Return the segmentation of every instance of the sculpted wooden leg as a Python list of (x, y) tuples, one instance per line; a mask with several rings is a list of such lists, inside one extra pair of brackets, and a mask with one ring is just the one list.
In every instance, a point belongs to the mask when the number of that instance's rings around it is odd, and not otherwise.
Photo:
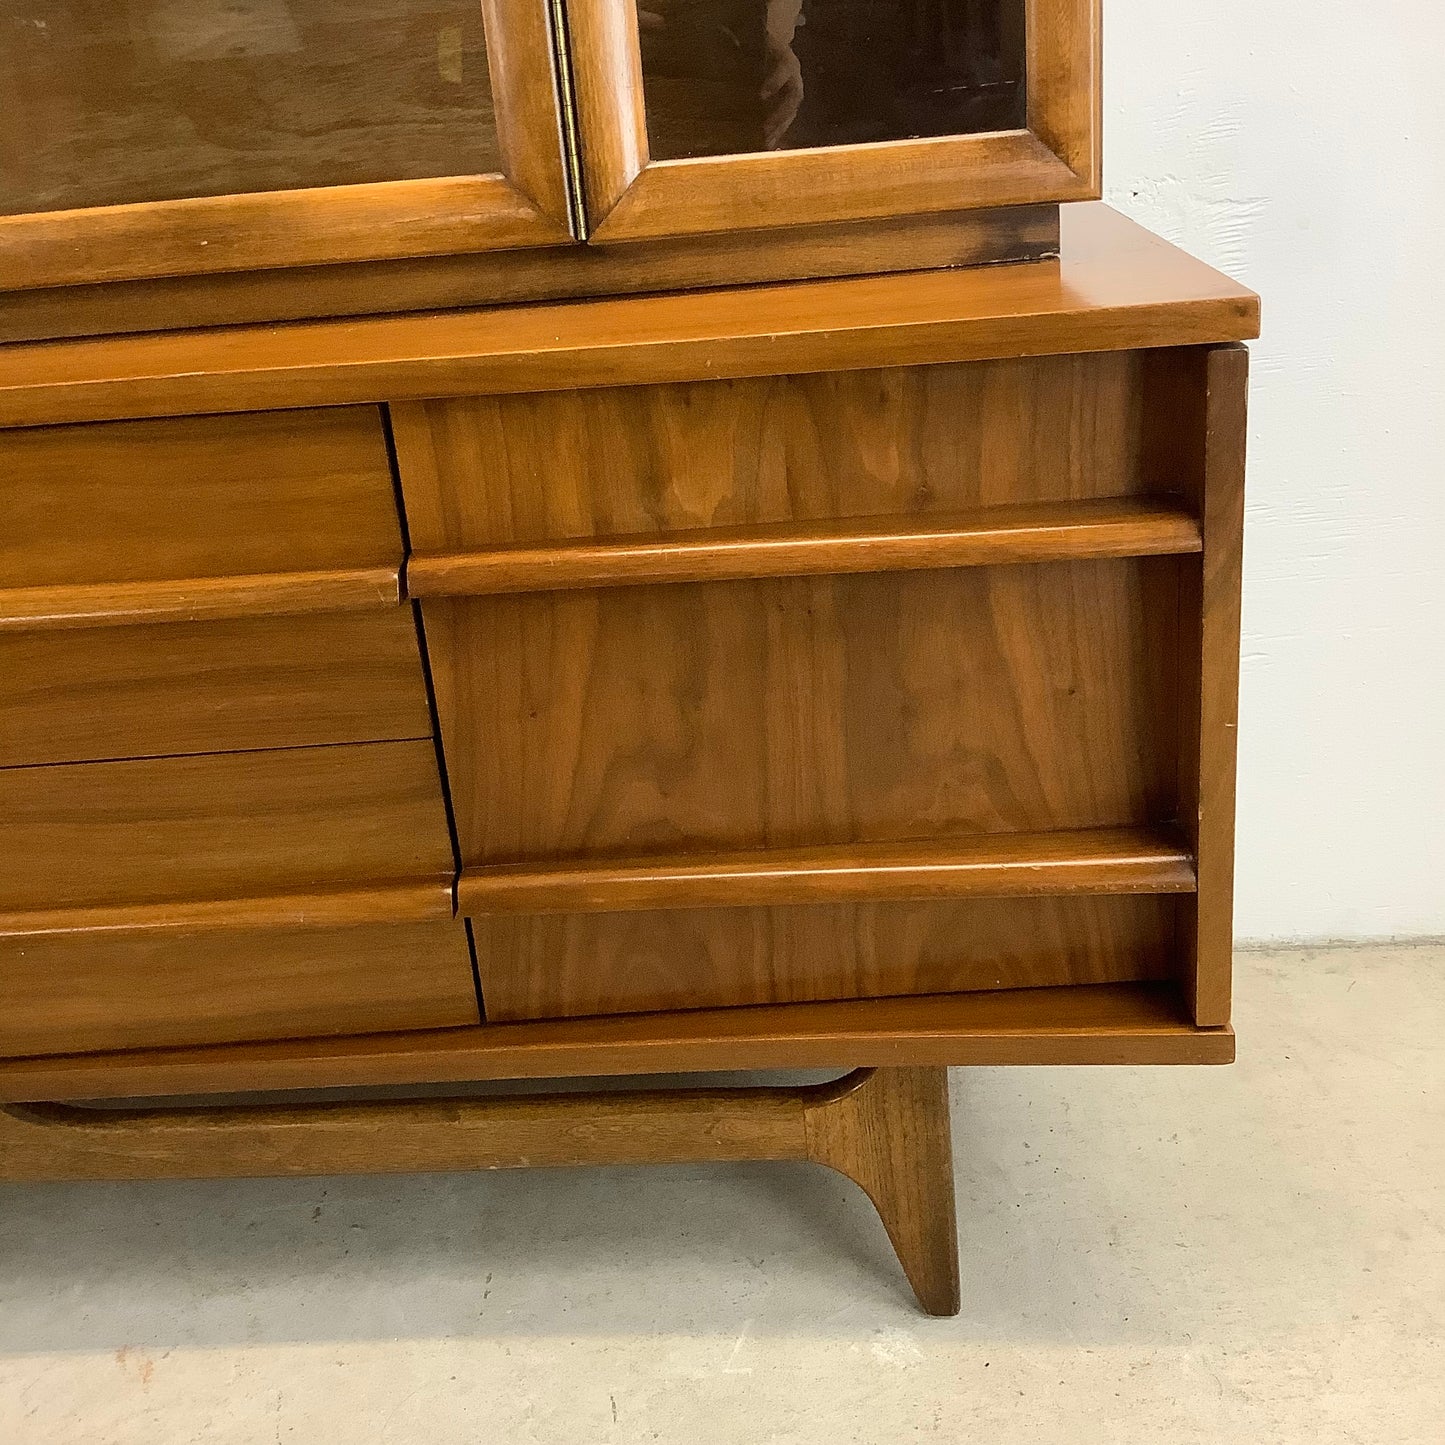
[(811, 1160), (837, 1169), (860, 1184), (874, 1201), (923, 1308), (934, 1314), (957, 1313), (959, 1293), (946, 1079), (945, 1069), (863, 1069), (822, 1086), (706, 1089), (344, 1103), (102, 1110), (47, 1104), (0, 1106), (0, 1180), (98, 1180), (131, 1178), (246, 1177), (515, 1168), (631, 1163)]
[(945, 1068), (882, 1068), (857, 1072), (831, 1087), (833, 1094), (805, 1111), (809, 1157), (849, 1176), (865, 1190), (877, 1208), (907, 1276), (925, 1311), (935, 1316), (957, 1315), (961, 1303), (947, 1076)]

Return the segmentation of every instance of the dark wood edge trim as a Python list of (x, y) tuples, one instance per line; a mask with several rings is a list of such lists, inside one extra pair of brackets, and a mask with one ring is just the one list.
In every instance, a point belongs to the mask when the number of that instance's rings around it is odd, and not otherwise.
[(1119, 984), (809, 1004), (788, 1004), (536, 1023), (493, 1024), (345, 1038), (0, 1060), (0, 1101), (133, 1098), (259, 1090), (640, 1074), (679, 1071), (886, 1066), (998, 1066), (1148, 1064), (1227, 1064), (1234, 1060), (1235, 1042), (1231, 1028), (1199, 1029), (1188, 1019), (1176, 988), (1159, 984)]
[(464, 866), (458, 885), (458, 908), (466, 915), (637, 910), (972, 897), (1126, 893), (1193, 893), (1196, 879), (1190, 853), (1172, 842), (1143, 829), (1093, 829), (1045, 833), (988, 835), (904, 843), (874, 843), (740, 852)]
[(411, 556), (405, 581), (410, 597), (474, 595), (779, 576), (827, 575), (1097, 558), (1185, 554), (1201, 550), (1199, 524), (1186, 510), (1142, 498), (1002, 506), (944, 515), (920, 514), (698, 530)]
[(0, 292), (0, 344), (79, 337), (563, 300), (958, 267), (1053, 258), (1060, 252), (1060, 207), (1049, 204), (721, 234), (618, 246), (553, 246), (351, 263)]
[(450, 876), (428, 880), (396, 880), (246, 898), (143, 902), (53, 909), (0, 912), (0, 938), (59, 933), (101, 933), (200, 930), (326, 927), (449, 919), (455, 916)]
[(292, 615), (323, 611), (373, 610), (396, 606), (401, 602), (400, 568), (396, 565), (317, 572), (262, 574), (179, 580), (74, 584), (0, 589), (0, 631), (90, 627), (153, 622), (218, 620), (254, 616)]

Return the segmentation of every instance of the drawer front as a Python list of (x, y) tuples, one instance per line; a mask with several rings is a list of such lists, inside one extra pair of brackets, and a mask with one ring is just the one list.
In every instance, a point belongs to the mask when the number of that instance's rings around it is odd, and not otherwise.
[(980, 899), (956, 902), (880, 903), (479, 917), (473, 920), (478, 970), (489, 1019), (495, 1022), (699, 1008), (1159, 979), (1170, 973), (1176, 899), (1150, 896), (1087, 897)]
[(0, 768), (20, 766), (429, 737), (432, 729), (414, 619), (409, 608), (393, 607), (379, 611), (62, 630), (0, 633)]
[(1174, 680), (1177, 579), (1172, 558), (642, 587), (441, 600), (423, 605), (463, 865), (714, 849), (782, 848), (989, 833), (1152, 824), (1172, 817), (1176, 767)]
[(0, 489), (4, 497), (5, 525), (0, 531), (0, 616), (4, 616), (4, 590), (129, 583), (400, 566), (402, 545), (384, 433), (378, 409), (359, 407), (80, 425), (0, 431)]
[(1125, 352), (922, 367), (395, 404), (390, 408), (412, 547), (422, 556), (529, 543), (897, 515), (943, 514), (999, 504), (1131, 496), (1149, 491), (1141, 424), (1146, 369), (1140, 353)]
[(383, 900), (364, 921), (395, 916), (385, 896), (404, 886), (421, 918), (452, 916), (453, 856), (433, 742), (422, 740), (0, 770), (0, 934), (127, 926), (163, 914), (169, 923), (201, 913), (256, 918), (259, 900), (296, 900), (263, 915), (310, 923), (327, 900), (354, 898), (353, 914), (371, 896)]
[(460, 923), (440, 922), (385, 926), (192, 932), (167, 929), (0, 938), (0, 1056), (63, 1054), (446, 1027), (480, 1022), (467, 941)]

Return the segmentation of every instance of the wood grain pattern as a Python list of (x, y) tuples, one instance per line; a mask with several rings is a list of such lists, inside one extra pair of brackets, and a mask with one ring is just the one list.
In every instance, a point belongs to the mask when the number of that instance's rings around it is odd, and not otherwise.
[(607, 0), (567, 0), (566, 11), (583, 151), (590, 235), (600, 242), (713, 232), (754, 225), (765, 215), (783, 224), (1096, 197), (1098, 193), (1098, 12), (1096, 0), (1026, 0), (1030, 51), (1028, 73), (1029, 130), (678, 160), (650, 161), (636, 6)]
[(384, 926), (234, 931), (142, 930), (0, 938), (0, 1056), (47, 1055), (448, 1027), (481, 1022), (463, 926), (452, 921)]
[(337, 317), (755, 284), (789, 279), (868, 274), (1044, 259), (1059, 254), (1059, 207), (1046, 205), (886, 218), (869, 222), (735, 232), (646, 243), (518, 248), (507, 251), (178, 277), (0, 293), (0, 343), (327, 317)]
[(536, 546), (410, 556), (407, 566), (407, 592), (413, 597), (472, 595), (678, 582), (916, 570), (1090, 558), (1182, 554), (1200, 550), (1199, 523), (1181, 507), (1144, 502), (1102, 500), (1094, 502), (1025, 504), (935, 516), (899, 515), (864, 520), (703, 529)]
[(553, 305), (111, 339), (0, 348), (0, 426), (324, 405), (812, 372), (1238, 341), (1258, 335), (1258, 297), (1103, 206), (1065, 207), (1059, 264), (991, 267)]
[(1222, 347), (1200, 352), (1162, 353), (1155, 361), (1148, 387), (1153, 428), (1151, 446), (1163, 465), (1174, 465), (1202, 522), (1204, 554), (1180, 568), (1181, 672), (1179, 813), (1181, 830), (1198, 857), (1199, 897), (1182, 911), (1182, 978), (1199, 1024), (1222, 1025), (1230, 1018), (1233, 938), (1234, 836), (1248, 355), (1243, 347)]
[(463, 864), (513, 863), (626, 854), (793, 847), (954, 837), (963, 834), (1149, 824), (1175, 813), (1174, 693), (1175, 561), (1158, 559), (664, 586), (434, 601), (423, 604)]
[(764, 908), (725, 907), (653, 912), (477, 916), (472, 922), (488, 1018), (494, 1022), (747, 1005), (1160, 979), (1170, 976), (1174, 956), (1175, 903), (1169, 897), (978, 898), (960, 902), (825, 904)]
[[(390, 883), (424, 886), (435, 899), (433, 916), (449, 916), (453, 861), (432, 742), (414, 741), (0, 770), (0, 819), (7, 845), (0, 862), (0, 934), (63, 930), (72, 911), (79, 927), (103, 928), (107, 910), (114, 910), (116, 926), (133, 925), (154, 908), (166, 923), (166, 905), (341, 892)], [(303, 903), (282, 915), (299, 924), (308, 921)]]
[(946, 1071), (941, 1069), (859, 1070), (833, 1083), (800, 1088), (709, 1089), (428, 1101), (101, 1111), (46, 1105), (0, 1110), (0, 1178), (35, 1180), (250, 1176), (519, 1168), (595, 1164), (807, 1159), (831, 1167), (860, 1184), (873, 1200), (921, 1304), (930, 1314), (955, 1314), (960, 1306)]
[(1228, 1027), (1197, 1029), (1173, 984), (1123, 984), (650, 1014), (581, 1020), (504, 1024), (346, 1039), (266, 1043), (0, 1062), (0, 1100), (128, 1098), (327, 1086), (435, 1083), (500, 1078), (545, 1078), (690, 1071), (890, 1065), (967, 1066), (1229, 1063), (1234, 1059), (1234, 1035)]
[(431, 722), (412, 610), (396, 606), (387, 611), (62, 631), (0, 633), (0, 767), (430, 737)]
[(0, 533), (0, 575), (6, 590), (171, 580), (398, 566), (402, 549), (386, 447), (379, 414), (371, 407), (193, 418), (9, 431), (0, 435), (0, 469), (5, 479), (6, 525)]
[(809, 1157), (857, 1181), (876, 1206), (904, 1270), (925, 1312), (938, 1318), (957, 1315), (961, 1304), (947, 1070), (936, 1068), (886, 1069), (843, 1081), (829, 1107), (808, 1110), (806, 1118)]
[(819, 533), (849, 521), (894, 516), (924, 519), (993, 506), (1136, 496), (1168, 481), (1141, 468), (1141, 356), (1127, 352), (513, 396), (470, 397), (390, 407), (412, 544), (421, 555), (587, 538), (647, 537), (710, 529), (817, 524)]
[(1194, 892), (1193, 861), (1180, 845), (1147, 830), (1099, 828), (1040, 833), (1013, 832), (931, 839), (718, 853), (624, 856), (478, 867), (464, 870), (458, 885), (460, 908), (472, 915), (626, 911), (721, 906), (747, 907), (843, 900), (914, 900), (990, 897), (1028, 897), (1047, 894), (1174, 893)]

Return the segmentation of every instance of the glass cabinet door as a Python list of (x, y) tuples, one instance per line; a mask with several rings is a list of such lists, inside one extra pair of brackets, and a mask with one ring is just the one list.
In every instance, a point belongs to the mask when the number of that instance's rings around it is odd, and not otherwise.
[(572, 240), (547, 0), (0, 0), (0, 288), (555, 244)]
[(1092, 196), (1097, 193), (1098, 0), (566, 0), (581, 132), (590, 231), (597, 241), (901, 215)]

